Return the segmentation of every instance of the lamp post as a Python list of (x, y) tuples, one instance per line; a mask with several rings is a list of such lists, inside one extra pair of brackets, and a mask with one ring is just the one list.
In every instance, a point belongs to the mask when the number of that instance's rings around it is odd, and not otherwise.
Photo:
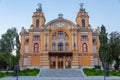
[(103, 62), (104, 68), (104, 80), (106, 80), (106, 76), (107, 68), (106, 70), (107, 66), (107, 63), (105, 58), (104, 60), (104, 64)]
[(16, 78), (16, 80), (18, 80), (18, 78), (19, 66), (17, 63), (14, 67), (14, 75)]

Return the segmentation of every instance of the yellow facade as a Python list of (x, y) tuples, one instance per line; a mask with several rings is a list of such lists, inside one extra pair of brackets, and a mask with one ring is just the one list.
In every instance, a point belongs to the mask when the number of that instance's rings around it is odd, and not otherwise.
[(32, 17), (32, 24), (28, 30), (24, 29), (24, 27), (23, 26), (20, 34), (21, 36), (21, 47), (20, 51), (21, 55), (20, 60), (20, 68), (36, 67), (43, 68), (71, 68), (88, 67), (92, 67), (95, 65), (99, 65), (101, 64), (98, 56), (98, 51), (100, 43), (99, 42), (99, 28), (98, 28), (95, 30), (92, 29), (89, 23), (89, 18), (88, 14), (83, 7), (82, 5), (76, 17), (76, 23), (73, 23), (72, 21), (64, 19), (62, 14), (59, 14), (57, 19), (55, 19), (47, 23), (45, 23), (45, 17), (43, 12), (41, 6), (39, 6), (34, 13)]

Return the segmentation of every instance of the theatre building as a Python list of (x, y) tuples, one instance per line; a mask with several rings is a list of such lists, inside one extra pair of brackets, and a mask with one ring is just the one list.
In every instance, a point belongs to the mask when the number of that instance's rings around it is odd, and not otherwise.
[(99, 35), (100, 31), (99, 28), (96, 28), (95, 30), (91, 28), (89, 21), (89, 16), (85, 9), (84, 10), (83, 5), (81, 5), (79, 10), (77, 14), (76, 13), (76, 18), (75, 23), (71, 21), (64, 18), (63, 15), (64, 14), (59, 14), (57, 18), (52, 20), (47, 23), (45, 23), (46, 19), (47, 19), (43, 13), (41, 5), (39, 5), (35, 12), (33, 14), (32, 19), (32, 23), (29, 29), (26, 30), (23, 26), (22, 29), (20, 33), (21, 37), (20, 59), (19, 64), (21, 69), (24, 68), (31, 68), (35, 67), (40, 68), (56, 68), (60, 69), (65, 68), (70, 68), (89, 67), (94, 67), (94, 65), (101, 65), (101, 61), (100, 63), (98, 52), (100, 43), (99, 42)]

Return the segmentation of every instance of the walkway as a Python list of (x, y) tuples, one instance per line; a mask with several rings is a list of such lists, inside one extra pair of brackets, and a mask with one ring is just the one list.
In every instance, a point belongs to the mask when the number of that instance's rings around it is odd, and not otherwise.
[[(104, 76), (96, 76), (86, 77), (83, 73), (81, 69), (41, 69), (41, 72), (36, 76), (20, 76), (19, 75), (18, 80), (104, 80)], [(107, 77), (106, 80), (120, 80), (120, 77), (116, 77), (110, 76), (111, 77)], [(5, 78), (0, 78), (0, 80), (16, 80), (16, 77), (7, 77)]]
[[(102, 76), (88, 77), (32, 77), (22, 76), (24, 77), (19, 77), (18, 80), (104, 80), (104, 77)], [(120, 80), (120, 77), (107, 77), (106, 80)], [(16, 80), (16, 78), (14, 77), (9, 77), (5, 78), (1, 78), (0, 80)]]

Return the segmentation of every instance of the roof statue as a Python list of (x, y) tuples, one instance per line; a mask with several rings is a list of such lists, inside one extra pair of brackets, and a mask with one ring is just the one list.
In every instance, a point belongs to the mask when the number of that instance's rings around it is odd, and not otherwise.
[(42, 12), (42, 4), (40, 3), (38, 3), (38, 9), (36, 9), (36, 12)]

